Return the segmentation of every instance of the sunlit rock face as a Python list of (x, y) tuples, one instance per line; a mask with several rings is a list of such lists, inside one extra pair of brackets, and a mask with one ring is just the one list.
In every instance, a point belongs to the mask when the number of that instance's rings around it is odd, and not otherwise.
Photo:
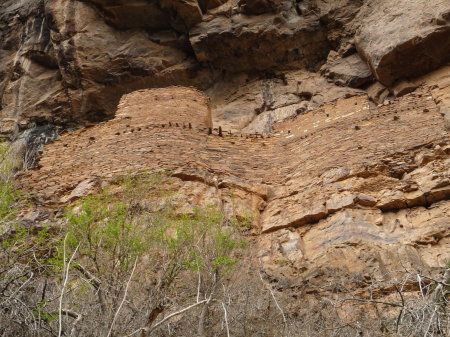
[(449, 95), (448, 68), (444, 68), (428, 77), (416, 80), (424, 84), (420, 89), (392, 100), (390, 104), (374, 106), (365, 95), (353, 95), (322, 105), (273, 125), (271, 131), (264, 135), (260, 132), (232, 131), (212, 120), (209, 97), (194, 88), (174, 87), (137, 91), (122, 97), (115, 119), (65, 135), (46, 146), (35, 169), (24, 173), (17, 179), (22, 188), (46, 205), (61, 205), (90, 192), (103, 182), (128, 172), (168, 170), (176, 178), (182, 192), (176, 199), (181, 212), (194, 209), (196, 205), (219, 204), (231, 216), (251, 219), (250, 231), (255, 237), (253, 249), (261, 266), (269, 276), (287, 283), (293, 289), (307, 282), (310, 290), (323, 290), (327, 280), (340, 278), (349, 282), (353, 276), (383, 278), (391, 272), (403, 268), (432, 272), (445, 264), (449, 258), (450, 210), (450, 142), (438, 100)]
[(378, 80), (386, 85), (391, 85), (398, 79), (423, 74), (441, 65), (450, 60), (450, 9), (450, 3), (444, 0), (436, 1), (431, 5), (426, 1), (398, 1), (384, 0), (382, 1), (367, 1), (358, 15), (360, 23), (355, 39), (358, 50), (369, 64)]
[(192, 209), (211, 200), (229, 213), (243, 217), (252, 214), (251, 234), (255, 237), (256, 256), (266, 272), (278, 279), (284, 276), (295, 289), (300, 279), (319, 285), (334, 274), (374, 273), (381, 277), (386, 269), (398, 269), (403, 264), (412, 268), (433, 269), (449, 258), (449, 189), (450, 71), (445, 65), (450, 59), (449, 1), (438, 1), (432, 6), (423, 1), (321, 0), (290, 1), (274, 0), (191, 0), (179, 1), (72, 0), (8, 1), (0, 3), (0, 136), (35, 144), (33, 152), (46, 141), (56, 138), (61, 128), (84, 127), (47, 145), (34, 169), (23, 173), (17, 181), (43, 205), (60, 206), (102, 186), (100, 181), (134, 170), (170, 170), (185, 194), (180, 200), (180, 208)]

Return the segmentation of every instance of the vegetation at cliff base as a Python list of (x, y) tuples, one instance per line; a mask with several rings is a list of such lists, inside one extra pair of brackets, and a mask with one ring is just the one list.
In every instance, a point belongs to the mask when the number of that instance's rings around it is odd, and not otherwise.
[(18, 192), (14, 188), (12, 183), (12, 179), (17, 162), (15, 159), (15, 156), (10, 146), (0, 142), (0, 224), (11, 219), (14, 212), (12, 207), (17, 200), (18, 196)]
[[(156, 337), (175, 336), (222, 337), (238, 336), (321, 337), (367, 336), (380, 337), (416, 337), (447, 336), (450, 325), (448, 310), (450, 269), (444, 267), (442, 278), (434, 278), (410, 271), (393, 272), (390, 280), (368, 279), (357, 274), (350, 274), (343, 278), (345, 271), (324, 266), (321, 272), (330, 274), (329, 282), (315, 287), (314, 293), (307, 293), (313, 288), (300, 278), (297, 284), (288, 283), (281, 274), (294, 266), (292, 259), (279, 260), (276, 266), (265, 266), (276, 268), (279, 278), (274, 278), (261, 267), (262, 256), (255, 255), (244, 236), (251, 224), (251, 215), (229, 216), (217, 205), (181, 209), (176, 201), (179, 196), (170, 174), (162, 172), (120, 176), (97, 194), (79, 199), (49, 221), (27, 221), (15, 218), (21, 198), (7, 179), (3, 180), (10, 197), (6, 198), (2, 222), (0, 253), (0, 336), (55, 336)], [(385, 295), (379, 293), (380, 288), (395, 290)]]
[[(42, 224), (36, 227), (18, 224), (4, 237), (1, 264), (7, 271), (0, 285), (6, 288), (19, 284), (15, 292), (4, 292), (2, 305), (9, 304), (10, 309), (3, 311), (2, 321), (13, 315), (22, 327), (47, 330), (55, 335), (69, 335), (68, 330), (79, 336), (106, 336), (130, 333), (133, 328), (143, 336), (160, 327), (165, 311), (172, 313), (190, 306), (202, 308), (205, 315), (222, 285), (221, 280), (232, 270), (237, 261), (237, 253), (245, 247), (245, 242), (240, 238), (236, 222), (227, 219), (224, 213), (216, 207), (195, 208), (189, 213), (178, 213), (171, 203), (171, 198), (175, 192), (170, 189), (167, 176), (163, 174), (146, 174), (132, 177), (122, 177), (104, 189), (100, 194), (84, 198), (67, 208), (59, 227)], [(18, 294), (28, 310), (17, 306)], [(35, 292), (27, 292), (29, 286), (36, 288)], [(10, 333), (17, 333), (14, 327), (10, 326)], [(199, 325), (207, 324), (205, 316)]]

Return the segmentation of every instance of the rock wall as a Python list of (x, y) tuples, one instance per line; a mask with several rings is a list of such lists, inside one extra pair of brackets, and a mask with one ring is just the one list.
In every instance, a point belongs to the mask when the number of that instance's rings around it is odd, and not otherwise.
[[(284, 122), (276, 123), (270, 135), (235, 132), (209, 125), (209, 99), (196, 89), (177, 87), (138, 91), (123, 97), (114, 120), (62, 136), (45, 147), (37, 168), (22, 174), (19, 179), (22, 188), (33, 194), (38, 202), (54, 207), (68, 202), (90, 191), (92, 181), (107, 181), (119, 175), (146, 170), (168, 170), (187, 185), (181, 209), (192, 209), (198, 204), (216, 203), (231, 215), (244, 217), (252, 214), (252, 232), (256, 236), (257, 254), (268, 275), (294, 289), (307, 282), (309, 289), (324, 289), (324, 280), (330, 277), (358, 274), (381, 278), (385, 277), (386, 270), (417, 269), (428, 272), (440, 267), (450, 259), (450, 227), (449, 223), (450, 191), (450, 141), (438, 103), (450, 91), (448, 67), (426, 78), (417, 80), (425, 84), (414, 92), (377, 107), (369, 102), (367, 96), (355, 96), (338, 100)], [(430, 86), (427, 81), (440, 84)]]
[[(285, 0), (189, 0), (183, 1), (161, 0), (38, 0), (3, 0), (0, 5), (0, 135), (14, 139), (27, 129), (41, 124), (56, 124), (64, 127), (105, 120), (113, 117), (121, 96), (134, 90), (175, 85), (189, 85), (207, 91), (212, 99), (214, 119), (228, 121), (229, 127), (236, 130), (261, 124), (260, 120), (253, 121), (262, 111), (276, 119), (286, 117), (278, 108), (291, 105), (291, 111), (306, 110), (312, 105), (323, 104), (337, 98), (336, 93), (344, 95), (352, 92), (348, 87), (365, 89), (375, 78), (388, 87), (394, 86), (395, 82), (436, 68), (449, 60), (450, 9), (447, 1), (441, 0), (431, 7), (424, 1), (398, 3), (393, 1), (349, 0), (330, 1), (318, 0), (289, 1)], [(292, 90), (298, 86), (315, 87), (316, 92), (304, 91), (296, 99)], [(325, 94), (330, 91), (334, 94), (322, 100), (316, 93)], [(233, 94), (245, 86), (245, 97)], [(309, 72), (307, 76), (296, 75)]]
[(170, 170), (185, 188), (180, 207), (217, 202), (227, 213), (243, 217), (253, 214), (252, 230), (258, 258), (268, 276), (294, 291), (306, 283), (312, 290), (322, 288), (331, 277), (354, 275), (386, 277), (386, 270), (409, 269), (434, 270), (449, 260), (450, 143), (447, 132), (450, 128), (450, 73), (448, 65), (422, 78), (416, 78), (450, 62), (450, 2), (443, 0), (433, 2), (399, 0), (305, 0), (301, 1), (265, 0), (160, 0), (2, 0), (0, 6), (0, 136), (15, 139), (25, 134), (35, 153), (41, 144), (29, 139), (38, 130), (51, 130), (45, 140), (54, 138), (55, 125), (68, 129), (74, 126), (79, 130), (64, 135), (44, 148), (37, 166), (19, 175), (17, 183), (34, 197), (35, 204), (58, 208), (117, 175), (144, 170)]

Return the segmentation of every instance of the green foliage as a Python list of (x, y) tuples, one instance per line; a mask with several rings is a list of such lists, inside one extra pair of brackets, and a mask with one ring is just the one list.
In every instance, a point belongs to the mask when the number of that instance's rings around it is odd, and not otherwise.
[(32, 312), (35, 318), (47, 322), (51, 322), (55, 320), (59, 317), (58, 314), (54, 313), (48, 313), (45, 308), (46, 304), (45, 300), (40, 300), (42, 301), (38, 302), (36, 307), (32, 308)]
[[(236, 218), (232, 221), (221, 211), (213, 207), (198, 208), (187, 214), (181, 214), (171, 201), (178, 186), (173, 184), (176, 180), (165, 174), (145, 174), (122, 177), (106, 187), (100, 194), (83, 198), (66, 209), (64, 216), (52, 225), (9, 221), (1, 242), (0, 269), (8, 272), (0, 274), (0, 286), (10, 294), (17, 290), (27, 301), (29, 309), (27, 319), (33, 319), (53, 329), (59, 325), (59, 300), (62, 293), (64, 306), (82, 314), (84, 324), (90, 324), (103, 332), (95, 335), (105, 335), (109, 332), (100, 329), (111, 326), (110, 320), (104, 325), (105, 313), (119, 312), (118, 307), (126, 294), (127, 302), (133, 305), (133, 312), (151, 313), (155, 308), (164, 308), (171, 303), (191, 301), (192, 297), (210, 298), (221, 287), (220, 278), (236, 264), (236, 250), (245, 246), (239, 235), (240, 225)], [(132, 317), (128, 322), (133, 321), (135, 316), (124, 306), (121, 311), (121, 317)], [(71, 321), (71, 317), (63, 317), (63, 325)], [(117, 324), (118, 331), (123, 328)]]
[[(56, 248), (60, 246), (62, 241), (60, 237), (50, 225), (44, 223), (37, 226), (28, 227), (22, 223), (12, 223), (11, 226), (10, 234), (2, 239), (0, 246), (4, 250), (14, 251), (13, 256), (20, 257), (20, 263), (34, 265), (36, 263), (42, 267), (49, 267), (54, 265), (57, 260), (53, 255)], [(60, 264), (63, 264), (61, 259)], [(46, 269), (51, 270), (51, 268)]]
[[(100, 276), (112, 273), (122, 274), (128, 272), (136, 259), (144, 256), (155, 266), (161, 266), (166, 272), (166, 282), (171, 283), (181, 270), (201, 271), (207, 270), (212, 273), (221, 273), (230, 269), (236, 262), (232, 255), (233, 250), (244, 246), (244, 242), (236, 238), (234, 226), (224, 226), (224, 213), (211, 207), (199, 208), (189, 215), (178, 215), (168, 202), (160, 209), (153, 211), (140, 207), (140, 202), (149, 198), (160, 200), (171, 194), (169, 190), (162, 188), (167, 182), (168, 176), (160, 174), (152, 174), (133, 177), (127, 176), (116, 180), (115, 184), (119, 186), (119, 192), (113, 188), (108, 188), (101, 195), (87, 197), (79, 201), (77, 205), (66, 213), (68, 236), (67, 243), (72, 250), (79, 246), (79, 256), (87, 263), (92, 265)], [(59, 249), (59, 259), (63, 249)]]
[(11, 219), (14, 213), (13, 206), (16, 202), (19, 196), (18, 192), (14, 188), (11, 181), (12, 179), (14, 168), (16, 167), (16, 163), (13, 159), (13, 154), (10, 146), (0, 143), (0, 224)]
[[(134, 227), (132, 214), (130, 205), (109, 199), (106, 194), (96, 197), (88, 197), (81, 202), (79, 210), (75, 213), (71, 211), (67, 213), (68, 227), (69, 234), (67, 242), (69, 247), (74, 248), (80, 244), (80, 250), (81, 254), (95, 261), (102, 259), (127, 270), (136, 258), (144, 252), (144, 244), (147, 234), (139, 227)], [(111, 267), (109, 264), (103, 265), (97, 264), (98, 271), (104, 273)]]

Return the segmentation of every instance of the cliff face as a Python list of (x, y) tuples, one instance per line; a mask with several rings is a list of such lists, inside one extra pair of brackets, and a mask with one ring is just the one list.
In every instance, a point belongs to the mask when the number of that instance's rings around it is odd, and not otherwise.
[(2, 132), (10, 134), (27, 127), (30, 122), (64, 123), (69, 122), (98, 121), (113, 114), (120, 96), (125, 92), (143, 87), (167, 85), (174, 82), (203, 85), (207, 83), (195, 69), (197, 65), (191, 53), (186, 34), (171, 27), (170, 14), (164, 15), (158, 5), (141, 1), (123, 4), (119, 2), (92, 3), (77, 1), (8, 1), (2, 3), (1, 17), (2, 71), (0, 91), (2, 98)]
[[(307, 282), (309, 288), (324, 291), (324, 279), (338, 275), (344, 277), (359, 274), (382, 279), (387, 273), (405, 268), (432, 272), (450, 260), (449, 240), (450, 230), (448, 213), (450, 193), (449, 165), (450, 143), (443, 117), (435, 100), (450, 93), (448, 66), (419, 81), (424, 85), (419, 89), (380, 107), (372, 106), (366, 96), (356, 96), (328, 104), (287, 121), (275, 124), (272, 134), (233, 132), (212, 126), (208, 100), (203, 94), (193, 89), (178, 87), (137, 91), (122, 98), (115, 119), (64, 136), (45, 147), (38, 168), (24, 173), (19, 179), (23, 188), (34, 194), (42, 204), (60, 205), (75, 199), (118, 175), (146, 170), (169, 170), (180, 182), (183, 197), (179, 205), (180, 209), (191, 210), (197, 205), (218, 204), (231, 216), (243, 217), (251, 215), (253, 232), (257, 237), (257, 253), (267, 273), (276, 279), (282, 278), (292, 290)], [(317, 281), (315, 275), (327, 271)]]
[[(370, 68), (378, 81), (390, 86), (397, 80), (418, 75), (441, 65), (449, 59), (449, 6), (446, 0), (429, 7), (425, 1), (406, 2), (402, 7), (390, 0), (380, 2), (362, 1), (240, 1), (159, 1), (140, 0), (130, 1), (95, 0), (89, 1), (9, 1), (3, 0), (0, 6), (0, 66), (1, 134), (12, 138), (35, 123), (74, 124), (111, 118), (122, 94), (138, 89), (171, 85), (191, 85), (208, 90), (211, 97), (217, 97), (216, 109), (227, 118), (233, 116), (239, 127), (246, 126), (260, 111), (276, 109), (275, 101), (284, 96), (292, 96), (282, 106), (301, 102), (292, 91), (291, 72), (303, 69), (315, 72), (329, 59), (322, 73), (340, 86), (361, 86), (371, 80)], [(263, 102), (241, 102), (238, 96), (224, 103), (224, 96), (230, 95), (249, 81), (255, 86), (246, 90), (251, 97), (262, 95)], [(278, 87), (277, 79), (282, 79), (284, 87), (273, 93), (266, 87)], [(297, 82), (317, 84), (318, 79), (294, 78)], [(331, 90), (326, 83), (318, 86), (322, 94)], [(235, 110), (237, 106), (240, 111), (237, 118)]]
[[(38, 207), (59, 208), (95, 190), (118, 175), (147, 170), (169, 170), (178, 184), (180, 195), (175, 202), (181, 213), (189, 214), (197, 205), (217, 204), (230, 216), (253, 219), (251, 230), (254, 258), (267, 280), (295, 299), (300, 293), (310, 300), (317, 294), (336, 294), (334, 279), (367, 295), (376, 280), (391, 280), (393, 271), (413, 270), (432, 275), (450, 260), (450, 66), (450, 2), (417, 0), (315, 0), (293, 1), (271, 0), (162, 0), (73, 0), (17, 1), (3, 0), (0, 4), (0, 135), (14, 140), (32, 132), (36, 126), (53, 125), (60, 127), (85, 126), (45, 146), (36, 166), (17, 177), (18, 186), (35, 197)], [(380, 298), (388, 297), (395, 290), (383, 284), (374, 288)]]

